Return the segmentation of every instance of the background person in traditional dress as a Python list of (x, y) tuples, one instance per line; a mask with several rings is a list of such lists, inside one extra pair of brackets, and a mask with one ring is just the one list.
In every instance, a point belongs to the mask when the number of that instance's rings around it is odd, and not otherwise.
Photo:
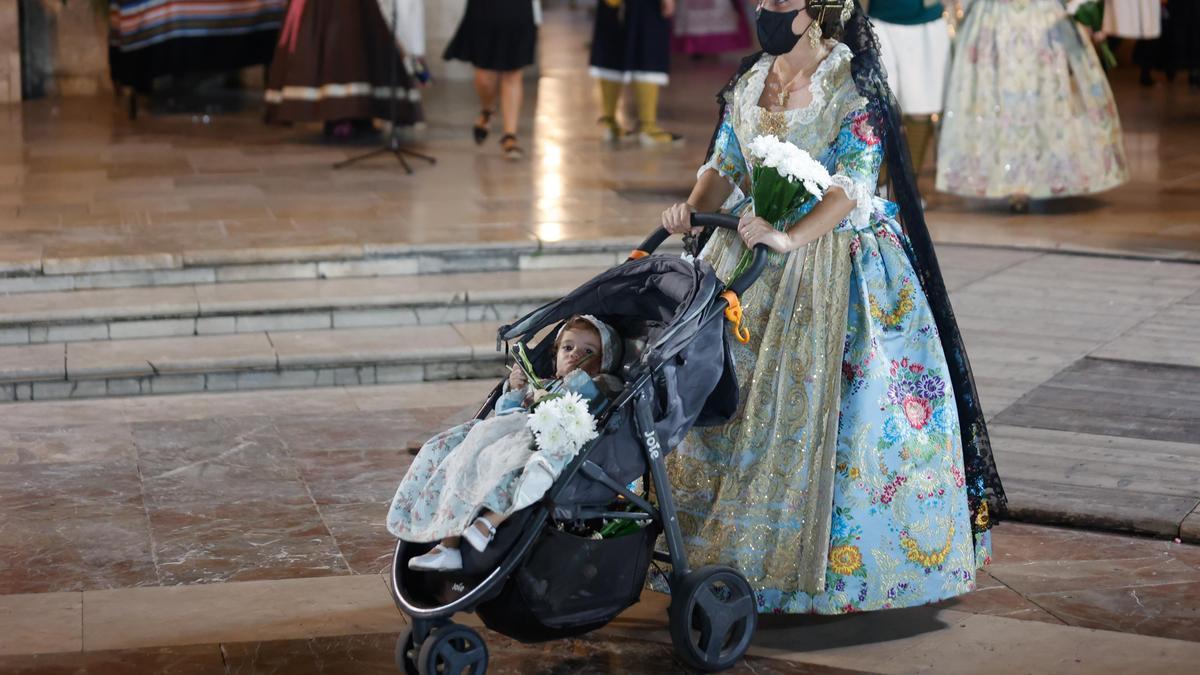
[(637, 106), (639, 141), (644, 145), (672, 144), (680, 141), (683, 137), (660, 128), (657, 119), (660, 88), (667, 85), (671, 44), (671, 27), (669, 19), (675, 12), (675, 0), (598, 0), (592, 41), (589, 74), (599, 81), (602, 107), (601, 121), (606, 142), (618, 142), (627, 134), (619, 123), (616, 112), (624, 85), (632, 83)]
[[(732, 348), (742, 400), (738, 416), (727, 426), (692, 431), (670, 457), (669, 470), (691, 565), (730, 564), (744, 573), (756, 589), (759, 611), (833, 614), (919, 605), (968, 592), (975, 587), (977, 569), (989, 560), (991, 514), (1003, 507), (1004, 497), (967, 359), (934, 255), (896, 109), (869, 22), (853, 0), (765, 0), (756, 23), (764, 52), (750, 57), (720, 96), (722, 117), (690, 198), (663, 213), (663, 225), (672, 232), (687, 233), (689, 212), (723, 209), (742, 217), (738, 232), (716, 231), (700, 255), (727, 279), (753, 244), (771, 248), (765, 272), (742, 298), (751, 339)], [(807, 152), (834, 176), (824, 196), (769, 224), (755, 215), (747, 200), (754, 178), (745, 148), (754, 138), (770, 134)], [(875, 197), (879, 168), (886, 161), (895, 203)]]
[(1085, 195), (1110, 189), (1129, 180), (1117, 108), (1107, 78), (1088, 36), (1070, 17), (1060, 0), (974, 0), (969, 6), (956, 39), (940, 133), (936, 189), (968, 197), (1009, 198), (1014, 211), (1026, 210), (1029, 199)]
[(1162, 13), (1161, 35), (1158, 39), (1140, 41), (1135, 48), (1134, 57), (1136, 63), (1142, 68), (1141, 82), (1145, 87), (1153, 84), (1152, 70), (1160, 70), (1164, 72), (1168, 81), (1173, 81), (1177, 72), (1185, 72), (1191, 88), (1200, 89), (1200, 3), (1195, 0), (1165, 0)]
[[(1161, 0), (1106, 0), (1102, 30), (1106, 36), (1138, 40), (1158, 38), (1161, 33)], [(1068, 9), (1073, 10), (1082, 0), (1072, 0), (1068, 4)]]
[(393, 75), (397, 90), (396, 123), (409, 126), (423, 120), (419, 79), (425, 71), (421, 58), (424, 48), (421, 0), (401, 0), (400, 21), (389, 21), (394, 0), (290, 0), (268, 76), (265, 97), (268, 123), (325, 122), (326, 133), (340, 139), (373, 130), (372, 118), (390, 119)]
[(946, 74), (950, 53), (950, 30), (943, 15), (944, 7), (940, 0), (871, 0), (865, 5), (878, 37), (889, 86), (899, 102), (902, 112), (914, 169), (919, 173), (923, 167), (926, 154), (934, 134), (935, 116), (941, 114)]
[(673, 19), (673, 50), (692, 55), (714, 54), (748, 49), (752, 43), (743, 0), (677, 0), (676, 9)]
[(540, 0), (468, 0), (464, 15), (444, 54), (445, 60), (463, 60), (475, 66), (474, 83), (481, 109), (472, 131), (476, 144), (483, 144), (489, 135), (491, 119), (499, 102), (503, 133), (500, 141), (504, 158), (517, 161), (525, 155), (518, 141), (518, 130), (523, 98), (522, 69), (535, 63), (540, 16)]
[(164, 0), (151, 4), (141, 0), (113, 0), (106, 3), (109, 20), (109, 64), (113, 81), (131, 87), (137, 92), (150, 93), (155, 77), (236, 69), (270, 62), (288, 0), (244, 0), (234, 3), (204, 3)]

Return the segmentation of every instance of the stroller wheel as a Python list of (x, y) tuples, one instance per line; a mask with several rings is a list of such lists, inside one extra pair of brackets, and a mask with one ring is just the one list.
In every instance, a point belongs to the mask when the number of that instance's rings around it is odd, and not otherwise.
[(488, 657), (487, 648), (481, 636), (474, 629), (458, 624), (447, 624), (432, 631), (421, 646), (417, 660), (420, 675), (433, 675), (443, 673), (450, 673), (472, 675), (482, 675), (487, 671)]
[(395, 648), (395, 663), (398, 670), (405, 675), (419, 675), (419, 671), (416, 659), (418, 655), (415, 647), (413, 631), (411, 627), (405, 629), (398, 635)]
[(669, 615), (670, 632), (676, 653), (686, 664), (699, 670), (713, 672), (730, 668), (741, 658), (749, 646), (757, 623), (757, 611), (753, 591), (743, 575), (731, 567), (711, 565), (698, 569), (685, 576), (678, 588), (672, 588)]

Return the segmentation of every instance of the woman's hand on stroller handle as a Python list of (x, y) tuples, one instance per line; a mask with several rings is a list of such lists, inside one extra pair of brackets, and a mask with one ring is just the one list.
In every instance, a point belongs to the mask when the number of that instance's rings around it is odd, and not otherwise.
[(698, 234), (703, 228), (692, 223), (692, 215), (696, 213), (696, 208), (686, 202), (680, 202), (668, 207), (661, 215), (661, 227), (671, 234)]
[[(755, 282), (765, 266), (769, 250), (766, 244), (760, 243), (753, 247), (753, 257), (750, 264), (737, 278), (730, 280), (727, 288), (739, 296)], [(707, 227), (714, 227), (739, 231), (740, 219), (736, 216), (719, 213), (692, 213), (690, 217), (691, 225), (702, 228)]]
[[(650, 255), (668, 238), (674, 233), (700, 232), (707, 227), (715, 227), (738, 231), (739, 227), (739, 218), (728, 214), (716, 213), (698, 213), (689, 203), (679, 203), (664, 211), (661, 225), (636, 249), (629, 256), (630, 262)], [(759, 244), (754, 247), (752, 260), (748, 268), (737, 278), (732, 280), (726, 288), (739, 295), (756, 281), (765, 265), (769, 248), (764, 244)]]

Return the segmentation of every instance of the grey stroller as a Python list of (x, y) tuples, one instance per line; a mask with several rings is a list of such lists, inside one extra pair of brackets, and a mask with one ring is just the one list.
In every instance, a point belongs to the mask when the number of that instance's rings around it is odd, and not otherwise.
[[(737, 298), (757, 279), (766, 261), (764, 246), (757, 246), (749, 268), (725, 287), (705, 261), (652, 254), (669, 235), (660, 227), (624, 263), (602, 273), (568, 295), (500, 328), (497, 343), (519, 341), (527, 346), (535, 366), (546, 368), (552, 358), (553, 333), (535, 343), (536, 336), (578, 313), (594, 314), (616, 328), (625, 339), (624, 389), (597, 420), (600, 435), (582, 449), (540, 502), (515, 514), (500, 526), (492, 543), (482, 554), (463, 546), (463, 570), (452, 573), (417, 572), (408, 568), (408, 559), (427, 552), (432, 545), (398, 542), (391, 570), (391, 590), (397, 606), (411, 618), (411, 628), (399, 637), (396, 650), (397, 665), (405, 673), (486, 673), (487, 647), (478, 631), (450, 621), (456, 612), (475, 612), (487, 627), (517, 640), (531, 642), (566, 638), (601, 628), (639, 599), (652, 560), (670, 564), (670, 632), (676, 653), (686, 664), (704, 671), (724, 670), (738, 661), (749, 646), (757, 621), (754, 593), (743, 575), (731, 567), (709, 566), (694, 570), (689, 566), (667, 476), (665, 457), (692, 427), (726, 423), (737, 410), (738, 392), (726, 327), (727, 310), (740, 311)], [(623, 536), (599, 539), (585, 535), (592, 523), (628, 523)], [(737, 229), (736, 217), (696, 213), (694, 225)], [(498, 384), (478, 413), (480, 419), (490, 414), (502, 389)], [(665, 553), (654, 548), (660, 533), (665, 539)]]

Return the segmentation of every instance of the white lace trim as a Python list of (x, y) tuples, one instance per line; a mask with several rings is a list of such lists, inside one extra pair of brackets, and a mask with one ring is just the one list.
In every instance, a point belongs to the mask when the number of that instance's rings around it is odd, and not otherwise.
[[(815, 121), (826, 105), (826, 88), (824, 84), (827, 74), (853, 59), (853, 54), (848, 46), (837, 41), (832, 47), (830, 52), (813, 73), (808, 87), (811, 97), (810, 102), (803, 107), (783, 111), (790, 123), (809, 124)], [(754, 76), (747, 84), (745, 103), (750, 109), (760, 109), (758, 104), (765, 86), (765, 81), (775, 57), (766, 57), (759, 60), (754, 67)]]
[(714, 151), (714, 156), (699, 168), (696, 175), (697, 180), (709, 169), (714, 170), (731, 184), (733, 190), (722, 206), (722, 210), (744, 199), (744, 195), (739, 185), (734, 182), (731, 177), (721, 170), (716, 155), (718, 154)]
[(873, 188), (863, 183), (855, 181), (851, 178), (843, 174), (835, 174), (832, 178), (831, 187), (835, 186), (841, 188), (848, 198), (856, 203), (855, 207), (846, 218), (855, 229), (864, 229), (868, 227), (873, 209), (874, 193)]

